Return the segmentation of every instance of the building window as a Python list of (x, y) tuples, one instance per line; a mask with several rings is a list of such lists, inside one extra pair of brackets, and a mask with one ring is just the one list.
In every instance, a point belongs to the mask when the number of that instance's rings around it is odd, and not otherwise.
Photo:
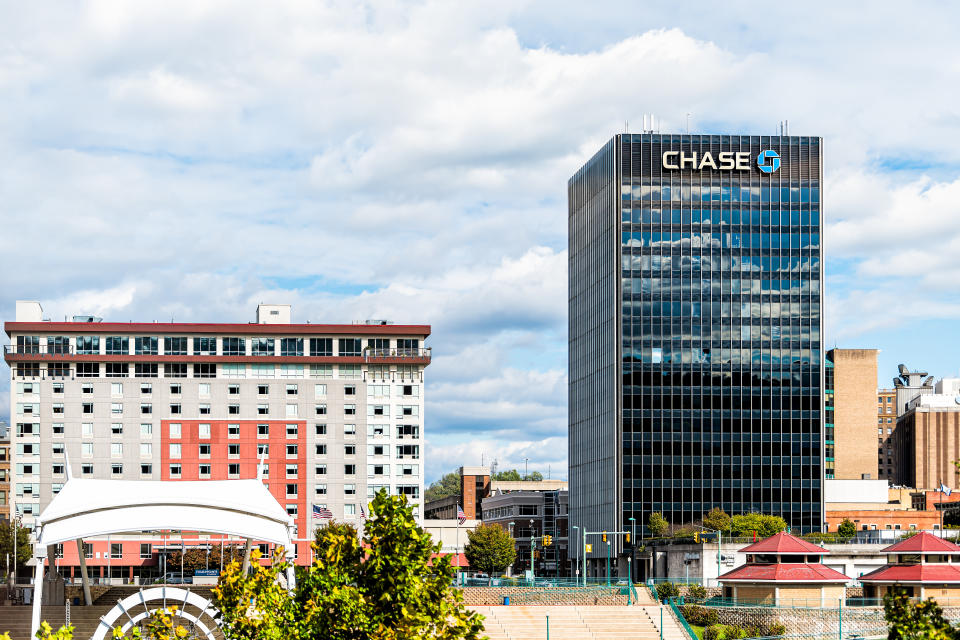
[(228, 466), (228, 476), (232, 478), (239, 477), (240, 469), (240, 465), (237, 463), (230, 463)]
[(208, 403), (202, 403), (198, 405), (198, 411), (199, 415), (211, 415), (211, 405)]
[(222, 347), (223, 355), (228, 356), (237, 356), (246, 355), (245, 342), (245, 338), (235, 337), (224, 337), (222, 340)]
[(142, 378), (154, 378), (158, 377), (158, 365), (155, 363), (135, 363), (135, 377)]
[(109, 378), (123, 378), (128, 377), (129, 372), (128, 363), (105, 363), (105, 376)]
[(228, 424), (228, 439), (238, 439), (240, 436), (240, 424)]
[(350, 444), (344, 446), (344, 455), (349, 456), (354, 456), (356, 453), (356, 445)]
[(326, 415), (327, 413), (327, 408), (326, 404), (318, 404), (316, 405), (315, 406), (315, 415)]
[(327, 435), (327, 424), (315, 424), (315, 436), (323, 436)]
[[(77, 377), (99, 377), (99, 363), (78, 362), (76, 366)], [(92, 385), (90, 391), (92, 394)]]
[(289, 439), (296, 439), (298, 435), (298, 425), (295, 423), (291, 424), (289, 422), (286, 426), (286, 437)]
[(315, 484), (315, 495), (321, 496), (327, 495), (327, 484)]
[(326, 475), (327, 471), (327, 468), (325, 464), (315, 465), (315, 475)]
[(151, 544), (147, 543), (140, 543), (140, 559), (151, 559), (153, 554), (152, 553), (152, 548)]
[(362, 341), (358, 338), (342, 338), (338, 340), (338, 354), (341, 356), (347, 356), (356, 357), (362, 355)]
[(178, 415), (182, 414), (182, 407), (180, 403), (171, 403), (170, 406), (170, 414), (174, 415)]
[(165, 376), (169, 378), (187, 378), (187, 363), (166, 363), (164, 366)]
[(140, 464), (140, 472), (141, 476), (148, 476), (152, 475), (152, 464), (146, 463)]
[(195, 337), (193, 340), (193, 355), (217, 355), (216, 338), (210, 337)]
[(356, 404), (344, 404), (344, 415), (356, 415)]
[(100, 350), (100, 340), (99, 336), (78, 336), (76, 339), (76, 352), (79, 354), (91, 355), (92, 354), (99, 354)]
[(356, 465), (354, 464), (345, 464), (344, 467), (344, 474), (347, 475), (355, 475), (356, 473)]
[(211, 444), (200, 444), (198, 447), (198, 454), (200, 459), (206, 459), (210, 458), (211, 454)]
[(94, 465), (90, 463), (86, 463), (81, 465), (81, 471), (82, 475), (94, 475)]
[(181, 438), (182, 432), (182, 425), (179, 423), (169, 423), (169, 437), (172, 439), (177, 439)]
[(310, 365), (310, 376), (313, 378), (333, 378), (333, 365)]
[(205, 479), (210, 478), (211, 474), (211, 464), (200, 464), (198, 470), (200, 478)]
[(298, 445), (294, 444), (287, 444), (286, 447), (286, 458), (296, 458), (298, 454)]
[(298, 485), (294, 483), (286, 484), (286, 496), (289, 500), (289, 498), (296, 498), (298, 495)]
[(113, 463), (111, 466), (112, 476), (122, 476), (123, 470), (123, 463)]
[(269, 424), (257, 424), (257, 437), (261, 439), (269, 437)]
[(172, 459), (180, 459), (181, 457), (182, 445), (179, 443), (169, 443), (169, 457)]
[(169, 468), (170, 472), (170, 478), (180, 478), (182, 470), (181, 464), (170, 464)]
[(283, 338), (280, 340), (281, 350), (281, 356), (303, 356), (303, 338)]
[(310, 355), (313, 356), (326, 357), (333, 356), (333, 342), (331, 338), (310, 338), (309, 343)]
[(158, 337), (135, 337), (135, 354), (140, 355), (158, 355)]
[(356, 424), (344, 424), (344, 436), (356, 436)]
[(164, 355), (188, 355), (188, 339), (185, 337), (164, 337)]
[(344, 484), (344, 496), (351, 496), (356, 495), (356, 484)]
[(106, 339), (106, 355), (128, 355), (130, 351), (129, 348), (129, 338), (122, 336), (108, 336)]
[(239, 458), (240, 452), (240, 444), (229, 444), (228, 447), (228, 458)]
[(228, 414), (231, 415), (239, 415), (240, 413), (240, 405), (238, 404), (232, 404), (228, 405)]
[(257, 414), (260, 415), (268, 415), (269, 413), (269, 405), (267, 404), (258, 404), (257, 407)]
[(182, 395), (182, 385), (179, 383), (174, 383), (170, 385), (170, 395)]
[(193, 365), (194, 378), (216, 378), (216, 364), (212, 363), (199, 363)]
[(273, 338), (251, 338), (251, 356), (271, 356), (275, 355), (274, 340)]
[(152, 456), (152, 443), (148, 442), (145, 443), (141, 442), (140, 445), (140, 456), (148, 458)]
[(315, 444), (315, 455), (320, 456), (327, 454), (327, 444)]

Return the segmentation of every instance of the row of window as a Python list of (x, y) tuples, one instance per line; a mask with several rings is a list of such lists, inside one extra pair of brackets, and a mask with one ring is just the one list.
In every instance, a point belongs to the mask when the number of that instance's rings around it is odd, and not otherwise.
[(20, 362), (16, 365), (15, 376), (19, 378), (97, 378), (101, 377), (116, 378), (134, 377), (139, 378), (190, 378), (265, 379), (317, 378), (322, 379), (366, 379), (374, 381), (420, 381), (420, 368), (414, 365), (398, 365), (395, 372), (385, 366), (367, 367), (365, 376), (361, 365), (334, 365), (270, 364), (204, 363), (194, 364), (192, 368), (187, 363), (132, 363), (111, 363), (81, 362), (74, 365), (67, 363), (48, 363), (44, 369), (39, 362)]
[[(391, 397), (391, 384), (368, 384), (367, 389), (367, 397)], [(18, 395), (31, 395), (40, 393), (40, 384), (32, 382), (18, 382), (16, 387)], [(396, 385), (395, 395), (402, 397), (419, 397), (419, 385), (406, 385)], [(121, 398), (124, 394), (124, 383), (114, 382), (110, 384), (111, 396)], [(284, 385), (283, 389), (286, 396), (298, 396), (301, 385), (293, 383)], [(197, 383), (198, 397), (209, 397), (211, 393), (211, 383)], [(143, 382), (139, 384), (139, 395), (151, 395), (153, 391), (153, 383)], [(66, 383), (56, 382), (51, 385), (52, 395), (64, 395)], [(327, 395), (327, 384), (314, 384), (314, 396), (321, 397)], [(184, 386), (180, 383), (169, 384), (170, 395), (182, 395)], [(270, 384), (257, 384), (257, 396), (267, 396), (270, 392)], [(227, 386), (227, 395), (240, 395), (242, 386), (238, 384), (231, 384)], [(81, 387), (82, 394), (94, 394), (94, 383), (83, 383)], [(344, 385), (343, 390), (344, 395), (356, 395), (357, 390), (356, 385)]]
[[(40, 414), (40, 403), (16, 403), (16, 412), (17, 416), (34, 416)], [(390, 405), (368, 405), (368, 417), (390, 417)], [(396, 417), (419, 417), (419, 405), (398, 405)], [(284, 415), (287, 419), (300, 417), (299, 405), (287, 403), (284, 409)], [(124, 402), (111, 402), (110, 407), (110, 416), (124, 416)], [(271, 416), (270, 403), (257, 403), (256, 408), (256, 416)], [(96, 402), (81, 402), (81, 415), (94, 415)], [(61, 403), (51, 403), (51, 412), (54, 417), (61, 417), (65, 415), (65, 405)], [(212, 415), (212, 405), (208, 403), (198, 403), (196, 412), (201, 416)], [(139, 415), (143, 416), (154, 414), (153, 403), (139, 403)], [(357, 416), (357, 404), (345, 403), (343, 407), (343, 416)], [(179, 403), (169, 403), (168, 408), (169, 415), (183, 415), (183, 405)], [(328, 415), (327, 403), (314, 404), (313, 414), (319, 416)], [(227, 415), (239, 416), (241, 412), (241, 404), (227, 404)]]
[[(157, 336), (78, 336), (72, 339), (68, 336), (35, 336), (24, 335), (16, 337), (17, 352), (27, 354), (41, 353), (41, 345), (46, 344), (45, 354), (71, 354), (71, 340), (76, 354), (135, 355), (151, 355), (296, 356), (330, 357), (334, 356), (357, 357), (363, 355), (363, 340), (359, 338), (286, 338), (201, 337), (169, 336), (161, 338)], [(390, 352), (399, 355), (418, 355), (419, 339), (400, 338), (396, 340), (396, 352), (392, 351), (390, 338), (372, 338), (366, 340), (366, 348), (375, 352)]]
[[(396, 477), (419, 477), (420, 464), (396, 464), (392, 466)], [(391, 464), (376, 464), (368, 466), (368, 478), (389, 478), (391, 471)], [(18, 483), (16, 489), (17, 497), (39, 495), (39, 484), (29, 483)], [(39, 465), (31, 464), (18, 465), (18, 469), (23, 471), (21, 478), (39, 474)], [(200, 479), (211, 479), (212, 463), (199, 463), (197, 467)], [(299, 464), (285, 464), (285, 479), (299, 479)], [(51, 475), (56, 478), (65, 477), (65, 464), (55, 463), (51, 465)], [(227, 474), (229, 478), (240, 477), (240, 463), (231, 463), (227, 462)], [(183, 463), (173, 463), (168, 466), (172, 477), (182, 478)], [(110, 466), (112, 475), (119, 476), (124, 473), (124, 462), (112, 462)], [(94, 475), (95, 463), (81, 463), (81, 471), (82, 475)], [(328, 464), (314, 464), (314, 476), (326, 476)], [(147, 476), (153, 473), (152, 463), (140, 463), (140, 474)], [(356, 463), (344, 464), (344, 474), (349, 475), (356, 475)], [(269, 478), (271, 465), (265, 463), (261, 470), (263, 478)], [(62, 484), (55, 484), (53, 494), (57, 493)], [(322, 484), (322, 490), (317, 494), (326, 494), (326, 485)], [(355, 485), (344, 485), (350, 487)], [(222, 463), (220, 469), (222, 473)]]
[(621, 257), (621, 267), (625, 270), (632, 270), (679, 273), (686, 272), (683, 277), (691, 278), (693, 272), (707, 272), (718, 271), (729, 274), (740, 272), (751, 274), (770, 273), (779, 272), (820, 274), (820, 260), (818, 256), (742, 255), (659, 255), (644, 251), (625, 248), (625, 252)]
[[(420, 437), (420, 426), (415, 424), (399, 424), (394, 426), (394, 436), (399, 439), (415, 439)], [(40, 436), (40, 423), (16, 423), (16, 437)], [(385, 437), (391, 432), (388, 424), (367, 424), (367, 437)], [(245, 425), (227, 423), (226, 435), (227, 439), (240, 439)], [(21, 455), (39, 455), (39, 444), (27, 443), (18, 443), (18, 450)], [(197, 434), (200, 439), (211, 439), (211, 423), (197, 423)], [(95, 438), (94, 423), (80, 423), (80, 436), (84, 438)], [(154, 432), (153, 423), (140, 423), (140, 436), (143, 440), (152, 438)], [(54, 438), (64, 438), (66, 434), (66, 423), (52, 423), (52, 434)], [(270, 438), (270, 424), (257, 424), (256, 429), (257, 437), (261, 439)], [(121, 437), (124, 433), (124, 423), (117, 422), (110, 425), (110, 436)], [(182, 427), (181, 423), (171, 423), (169, 432), (172, 439), (181, 439)], [(294, 438), (298, 436), (299, 425), (295, 423), (285, 424), (287, 438)], [(317, 422), (314, 426), (316, 436), (328, 436), (328, 424)], [(343, 436), (356, 436), (356, 424), (343, 424)]]

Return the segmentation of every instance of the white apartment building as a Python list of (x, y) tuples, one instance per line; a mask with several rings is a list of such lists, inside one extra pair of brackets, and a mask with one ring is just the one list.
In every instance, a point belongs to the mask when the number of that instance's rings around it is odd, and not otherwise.
[[(379, 489), (404, 495), (422, 512), (424, 433), (424, 371), (432, 356), (424, 344), (431, 327), (374, 322), (340, 325), (292, 324), (290, 305), (258, 305), (256, 323), (117, 323), (76, 315), (71, 323), (45, 320), (39, 302), (17, 302), (16, 321), (4, 324), (10, 343), (3, 352), (11, 374), (11, 501), (28, 527), (65, 482), (66, 464), (79, 477), (175, 481), (256, 477), (259, 457), (265, 462), (264, 483), (296, 519), (300, 539), (309, 539), (320, 520), (312, 518), (314, 506), (330, 509), (335, 519), (361, 524), (369, 501)], [(87, 550), (88, 565), (109, 564), (111, 576), (148, 575), (156, 560), (153, 548), (113, 541), (101, 551)], [(298, 544), (298, 557), (307, 562), (308, 543)], [(71, 566), (71, 549), (67, 547), (59, 565)]]

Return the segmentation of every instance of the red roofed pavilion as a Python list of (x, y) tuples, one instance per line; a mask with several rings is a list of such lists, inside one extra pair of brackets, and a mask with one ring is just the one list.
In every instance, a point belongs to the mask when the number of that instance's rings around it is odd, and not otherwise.
[(797, 604), (805, 603), (809, 606), (823, 606), (845, 597), (845, 587), (851, 578), (821, 564), (822, 557), (828, 550), (786, 533), (782, 532), (739, 550), (747, 555), (747, 563), (721, 576), (718, 580), (723, 584), (724, 596), (735, 600), (756, 601), (774, 604), (779, 602)]
[(888, 565), (860, 577), (866, 598), (881, 598), (893, 588), (903, 589), (908, 595), (941, 600), (960, 598), (960, 546), (926, 532), (922, 532), (887, 547), (882, 551), (888, 555)]

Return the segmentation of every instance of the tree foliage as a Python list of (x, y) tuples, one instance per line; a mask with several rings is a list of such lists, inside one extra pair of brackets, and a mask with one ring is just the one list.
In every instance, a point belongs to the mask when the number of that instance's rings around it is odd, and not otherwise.
[(857, 531), (855, 523), (848, 519), (844, 519), (838, 527), (838, 534), (843, 538), (851, 538), (856, 535)]
[(730, 532), (733, 537), (752, 537), (756, 533), (757, 537), (764, 538), (786, 530), (788, 525), (782, 517), (755, 513), (744, 514), (732, 516), (730, 520)]
[(424, 498), (427, 503), (442, 498), (460, 494), (462, 482), (459, 470), (446, 474), (439, 480), (435, 481), (428, 487), (424, 493)]
[(252, 575), (243, 576), (238, 562), (229, 564), (215, 592), (227, 635), (235, 640), (399, 640), (405, 638), (454, 640), (479, 638), (482, 628), (481, 617), (464, 609), (462, 594), (451, 586), (455, 572), (449, 557), (432, 557), (441, 550), (417, 524), (404, 497), (380, 492), (371, 504), (362, 545), (353, 526), (333, 522), (317, 530), (313, 545), (314, 561), (308, 570), (300, 572), (293, 595), (278, 580), (289, 565), (278, 555), (269, 567), (254, 565)]
[(513, 563), (516, 557), (516, 551), (514, 539), (509, 533), (500, 526), (480, 524), (474, 531), (468, 532), (468, 541), (464, 548), (464, 553), (471, 566), (490, 575), (502, 572)]
[(0, 558), (6, 558), (8, 553), (9, 555), (11, 572), (14, 553), (14, 531), (16, 528), (17, 552), (17, 563), (18, 571), (22, 569), (33, 556), (33, 549), (29, 539), (29, 530), (23, 527), (0, 525)]
[(648, 531), (652, 537), (658, 537), (665, 536), (669, 529), (669, 524), (660, 512), (654, 512), (650, 514), (648, 521)]
[[(186, 550), (183, 563), (184, 570), (189, 571), (208, 568), (213, 569), (220, 569), (221, 553), (221, 546), (211, 541), (212, 546), (208, 560), (206, 549), (194, 547)], [(242, 561), (244, 554), (244, 546), (235, 544), (223, 546), (223, 565), (225, 566), (231, 562), (237, 560)], [(180, 569), (182, 551), (174, 550), (167, 554), (167, 570), (174, 573)]]
[(717, 531), (728, 532), (730, 528), (731, 517), (724, 511), (718, 507), (714, 507), (710, 512), (704, 515), (703, 522), (704, 527)]
[(884, 617), (889, 626), (888, 640), (953, 640), (960, 639), (960, 629), (952, 626), (937, 603), (931, 599), (915, 603), (906, 594), (902, 589), (893, 589), (884, 596)]
[(497, 472), (492, 478), (492, 480), (499, 481), (542, 481), (543, 479), (542, 473), (535, 471), (522, 476), (517, 469), (508, 470)]

